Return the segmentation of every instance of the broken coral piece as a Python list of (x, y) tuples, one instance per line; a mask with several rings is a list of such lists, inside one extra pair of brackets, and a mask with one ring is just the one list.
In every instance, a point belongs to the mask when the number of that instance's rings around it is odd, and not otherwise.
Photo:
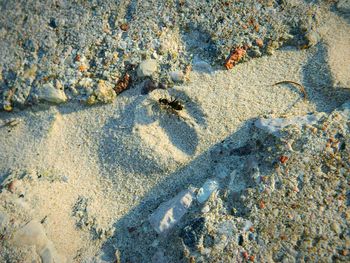
[(226, 68), (227, 69), (231, 69), (245, 56), (246, 52), (246, 50), (245, 49), (241, 47), (238, 47), (233, 50), (235, 51), (232, 51), (226, 60), (224, 65)]

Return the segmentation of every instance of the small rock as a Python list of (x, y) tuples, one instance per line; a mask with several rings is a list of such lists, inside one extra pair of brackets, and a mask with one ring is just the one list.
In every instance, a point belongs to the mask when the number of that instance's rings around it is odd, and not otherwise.
[(39, 100), (43, 100), (51, 103), (58, 104), (63, 103), (67, 101), (67, 97), (64, 92), (63, 90), (60, 90), (54, 87), (51, 83), (46, 83), (48, 84), (44, 84), (39, 90), (38, 95)]
[(117, 95), (129, 88), (132, 81), (132, 80), (131, 76), (127, 73), (125, 73), (118, 81), (115, 87), (114, 86), (114, 90)]
[(180, 193), (170, 200), (162, 204), (158, 207), (156, 211), (151, 214), (149, 219), (150, 223), (158, 233), (165, 233), (171, 229), (175, 224), (177, 224), (184, 215), (188, 210), (192, 203), (194, 196), (194, 189), (188, 189), (190, 190), (185, 190)]
[(56, 19), (54, 18), (50, 18), (49, 26), (54, 29), (58, 27), (58, 23)]
[(192, 249), (196, 247), (199, 243), (202, 235), (204, 234), (205, 226), (205, 219), (204, 217), (200, 217), (193, 220), (181, 231), (179, 236), (181, 237), (185, 245)]
[(210, 73), (212, 72), (212, 68), (210, 64), (205, 61), (201, 60), (195, 60), (193, 63), (193, 70), (204, 73)]
[(158, 88), (157, 82), (156, 84), (153, 80), (147, 79), (143, 84), (143, 86), (141, 92), (142, 95), (145, 95), (149, 93)]
[(257, 38), (259, 39), (255, 39), (257, 40), (255, 41), (257, 46), (261, 48), (264, 46), (263, 40), (261, 38)]
[(152, 53), (152, 58), (157, 59), (159, 58), (158, 54), (155, 52)]
[(211, 210), (210, 209), (209, 205), (205, 205), (202, 209), (201, 212), (203, 213), (207, 213)]
[(16, 181), (18, 180), (14, 179), (16, 180), (11, 181), (8, 185), (7, 187), (10, 192), (13, 193), (15, 192), (16, 188)]
[(197, 196), (197, 198), (198, 202), (203, 203), (208, 200), (208, 199), (212, 193), (218, 189), (218, 185), (217, 181), (210, 179), (209, 178), (199, 190)]
[(139, 65), (137, 69), (137, 76), (140, 77), (145, 77), (150, 76), (155, 72), (157, 71), (157, 67), (158, 67), (156, 60), (150, 59), (148, 60), (142, 61)]
[(225, 68), (227, 69), (231, 69), (240, 61), (245, 57), (246, 53), (246, 49), (241, 47), (236, 47), (230, 54), (227, 58), (224, 64)]
[(341, 228), (339, 224), (335, 222), (334, 222), (332, 223), (331, 224), (331, 228), (335, 233), (340, 234), (341, 232)]
[(128, 31), (129, 27), (130, 26), (126, 23), (124, 23), (120, 25), (120, 29), (123, 31)]
[(63, 177), (62, 175), (62, 181), (67, 183), (69, 179), (69, 177), (64, 175)]
[(308, 41), (308, 45), (309, 47), (314, 46), (319, 42), (320, 36), (315, 31), (312, 31), (308, 32), (305, 36), (306, 40)]
[(170, 76), (172, 80), (172, 81), (177, 82), (183, 82), (184, 80), (184, 73), (182, 71), (178, 70), (176, 71), (170, 72)]
[(109, 103), (113, 102), (116, 97), (116, 95), (113, 89), (113, 87), (109, 82), (102, 80), (101, 79), (98, 83), (97, 88), (94, 92), (98, 100), (104, 103)]

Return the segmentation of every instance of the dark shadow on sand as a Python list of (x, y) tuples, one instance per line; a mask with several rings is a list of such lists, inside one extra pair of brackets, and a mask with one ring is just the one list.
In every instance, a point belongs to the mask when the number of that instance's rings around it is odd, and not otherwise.
[(323, 43), (319, 43), (315, 48), (315, 50), (313, 54), (303, 68), (303, 86), (305, 87), (308, 99), (309, 100), (316, 105), (317, 112), (318, 111), (330, 112), (341, 105), (346, 101), (350, 99), (350, 89), (345, 87), (336, 87), (334, 84), (334, 80), (329, 66), (327, 60), (327, 50)]
[[(139, 204), (120, 219), (114, 225), (116, 232), (115, 236), (106, 242), (103, 247), (103, 259), (111, 263), (114, 259), (114, 254), (117, 249), (120, 251), (122, 262), (151, 262), (151, 258), (147, 256), (152, 255), (157, 251), (157, 246), (151, 244), (157, 239), (163, 244), (170, 243), (168, 238), (177, 238), (177, 231), (183, 227), (184, 222), (178, 224), (167, 237), (159, 236), (152, 228), (148, 221), (148, 217), (161, 203), (170, 199), (181, 191), (191, 186), (199, 187), (209, 178), (214, 177), (213, 167), (220, 161), (220, 156), (214, 157), (218, 152), (224, 156), (233, 155), (237, 154), (238, 158), (253, 158), (257, 151), (261, 150), (259, 144), (254, 141), (242, 142), (241, 139), (245, 133), (252, 133), (254, 119), (245, 122), (240, 129), (225, 139), (225, 141), (231, 141), (230, 148), (222, 152), (222, 142), (216, 144), (186, 165), (171, 173), (164, 180), (160, 182), (143, 197)], [(244, 216), (248, 211), (239, 205), (239, 197), (243, 192), (237, 192), (232, 198), (230, 205), (235, 206), (240, 216)], [(246, 183), (247, 187), (254, 187), (254, 183), (250, 175), (250, 171), (242, 178)], [(182, 255), (181, 251), (177, 251), (178, 260), (175, 262), (186, 262)], [(250, 148), (250, 151), (241, 151), (242, 146), (246, 148)]]

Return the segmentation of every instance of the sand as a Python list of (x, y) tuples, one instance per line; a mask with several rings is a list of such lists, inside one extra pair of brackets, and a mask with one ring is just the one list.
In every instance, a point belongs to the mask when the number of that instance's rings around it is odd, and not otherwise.
[[(12, 113), (0, 112), (0, 120), (4, 124), (13, 119), (20, 121), (15, 127), (6, 126), (0, 127), (0, 179), (25, 176), (17, 180), (12, 193), (4, 189), (0, 196), (0, 207), (11, 215), (18, 227), (33, 219), (40, 221), (45, 218), (44, 228), (47, 236), (53, 243), (58, 253), (66, 258), (68, 262), (92, 262), (98, 258), (111, 262), (116, 250), (120, 251), (122, 258), (144, 258), (144, 262), (149, 262), (153, 252), (147, 249), (154, 240), (155, 234), (150, 230), (135, 243), (135, 238), (131, 238), (128, 227), (144, 225), (150, 213), (162, 203), (189, 186), (200, 187), (211, 175), (209, 149), (231, 135), (236, 147), (241, 146), (249, 139), (247, 130), (257, 117), (293, 117), (315, 112), (330, 112), (350, 98), (350, 25), (348, 20), (335, 13), (330, 12), (324, 15), (324, 24), (318, 29), (322, 40), (316, 45), (304, 50), (287, 47), (277, 51), (272, 55), (254, 59), (236, 66), (230, 71), (215, 69), (210, 73), (191, 71), (188, 82), (180, 84), (169, 90), (156, 90), (146, 95), (140, 95), (141, 84), (120, 94), (113, 103), (89, 107), (72, 102), (58, 106), (41, 105)], [(88, 209), (86, 213), (93, 222), (89, 227), (80, 229), (77, 225), (78, 218), (73, 211), (80, 197), (87, 201)], [(158, 102), (159, 97), (177, 97), (184, 103), (184, 109), (178, 116), (161, 107)], [(273, 85), (283, 80), (290, 80), (304, 85), (307, 95), (307, 100), (297, 87), (289, 84)], [(99, 229), (105, 231), (105, 237), (97, 238), (93, 232)], [(6, 204), (19, 201), (18, 206), (13, 212)], [(114, 226), (115, 236), (106, 232)]]

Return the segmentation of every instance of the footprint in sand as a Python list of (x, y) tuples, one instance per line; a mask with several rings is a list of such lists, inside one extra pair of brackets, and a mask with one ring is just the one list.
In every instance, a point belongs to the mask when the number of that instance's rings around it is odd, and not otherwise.
[[(115, 152), (118, 157), (116, 162), (125, 169), (129, 171), (148, 173), (171, 171), (186, 163), (195, 155), (198, 144), (198, 130), (205, 126), (205, 119), (200, 109), (182, 92), (174, 89), (171, 94), (165, 90), (155, 90), (141, 99), (136, 101), (131, 109), (125, 111), (125, 115), (121, 119), (128, 119), (128, 129), (121, 129), (113, 132), (118, 140), (114, 145), (109, 145), (109, 152)], [(159, 98), (165, 98), (169, 99), (173, 97), (179, 98), (184, 107), (181, 111), (170, 111), (159, 103)], [(115, 133), (119, 134), (117, 137)]]

